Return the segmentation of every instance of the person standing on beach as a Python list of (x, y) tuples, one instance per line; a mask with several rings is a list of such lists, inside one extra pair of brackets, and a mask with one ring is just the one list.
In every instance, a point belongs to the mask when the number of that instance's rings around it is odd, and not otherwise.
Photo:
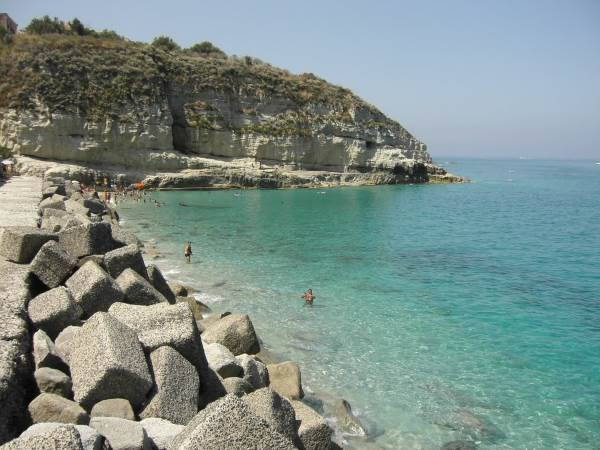
[(189, 240), (185, 246), (184, 255), (188, 263), (192, 262), (191, 261), (192, 249), (191, 243)]
[(302, 297), (305, 301), (307, 305), (313, 305), (314, 299), (317, 297), (313, 294), (312, 289), (309, 288), (308, 291), (306, 291)]

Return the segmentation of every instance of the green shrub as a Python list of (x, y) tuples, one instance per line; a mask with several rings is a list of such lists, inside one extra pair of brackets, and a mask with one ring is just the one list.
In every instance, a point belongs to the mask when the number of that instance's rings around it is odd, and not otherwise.
[(40, 35), (47, 34), (65, 34), (66, 30), (64, 25), (62, 21), (56, 17), (52, 19), (47, 15), (40, 18), (34, 18), (30, 23), (24, 30), (26, 32), (32, 34), (36, 34)]
[(164, 36), (159, 36), (154, 39), (151, 45), (154, 47), (160, 48), (166, 51), (172, 52), (175, 51), (180, 50), (180, 46), (171, 38), (163, 35)]

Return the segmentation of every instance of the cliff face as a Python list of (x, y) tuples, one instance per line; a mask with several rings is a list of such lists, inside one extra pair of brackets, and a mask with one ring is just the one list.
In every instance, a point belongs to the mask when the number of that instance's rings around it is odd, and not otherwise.
[(100, 166), (107, 165), (131, 167), (146, 172), (206, 168), (206, 158), (237, 165), (264, 164), (289, 170), (374, 174), (382, 172), (390, 175), (385, 182), (427, 181), (427, 174), (438, 175), (446, 173), (432, 165), (426, 147), (401, 126), (343, 88), (331, 85), (311, 74), (298, 75), (249, 59), (242, 60), (210, 59), (179, 52), (172, 54), (143, 44), (65, 36), (23, 36), (10, 45), (0, 48), (0, 78), (7, 80), (0, 84), (0, 144), (21, 155)]

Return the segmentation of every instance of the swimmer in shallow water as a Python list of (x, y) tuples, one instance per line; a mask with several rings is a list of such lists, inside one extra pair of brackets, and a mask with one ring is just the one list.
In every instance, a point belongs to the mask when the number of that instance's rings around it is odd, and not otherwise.
[(188, 263), (192, 262), (191, 261), (192, 249), (191, 243), (189, 240), (185, 247), (184, 254), (185, 257)]
[(314, 299), (317, 297), (313, 294), (312, 289), (308, 289), (304, 294), (302, 297), (308, 305), (313, 305)]

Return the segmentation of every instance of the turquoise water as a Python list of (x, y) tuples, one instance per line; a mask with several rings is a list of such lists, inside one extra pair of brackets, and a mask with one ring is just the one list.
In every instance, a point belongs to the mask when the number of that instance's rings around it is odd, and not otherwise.
[[(248, 312), (267, 347), (300, 363), (307, 391), (325, 391), (346, 398), (373, 433), (371, 441), (350, 441), (355, 447), (434, 449), (453, 439), (475, 440), (481, 449), (598, 449), (600, 444), (600, 167), (592, 162), (459, 160), (447, 168), (475, 181), (464, 185), (390, 186), (312, 190), (264, 191), (160, 192), (152, 195), (167, 204), (163, 208), (131, 203), (118, 207), (127, 227), (155, 243), (161, 255), (157, 262), (171, 278), (193, 283), (202, 290), (201, 297), (217, 310)], [(317, 296), (314, 307), (305, 307), (299, 296), (310, 286)], [(194, 242), (193, 264), (184, 264), (182, 254), (185, 240)]]

